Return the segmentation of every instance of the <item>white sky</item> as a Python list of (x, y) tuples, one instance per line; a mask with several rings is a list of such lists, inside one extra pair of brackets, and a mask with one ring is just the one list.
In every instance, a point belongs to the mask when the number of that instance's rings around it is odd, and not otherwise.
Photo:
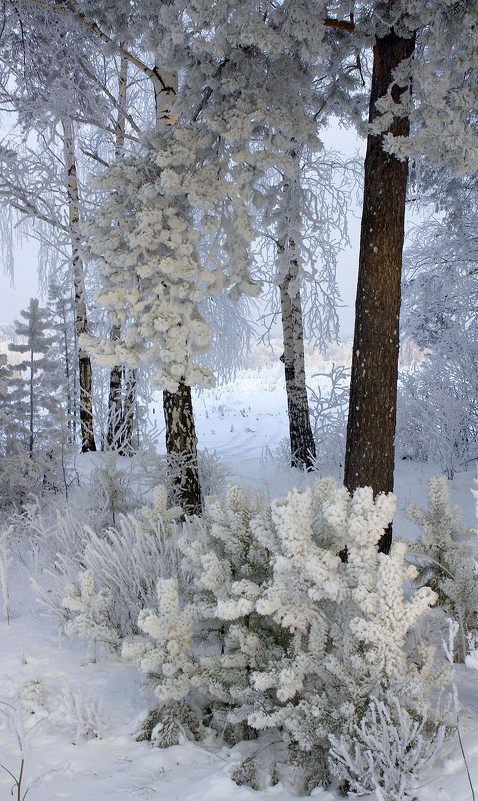
[(13, 278), (2, 271), (0, 275), (0, 324), (10, 324), (19, 317), (20, 310), (25, 309), (28, 305), (31, 297), (39, 297), (37, 274), (37, 244), (33, 239), (17, 247), (15, 253), (15, 265)]
[[(16, 249), (15, 257), (14, 286), (11, 277), (3, 272), (0, 266), (0, 325), (13, 323), (19, 316), (20, 310), (27, 307), (31, 297), (39, 297), (41, 302), (46, 302), (46, 298), (41, 298), (38, 287), (37, 272), (37, 244), (33, 239)], [(360, 230), (360, 208), (354, 205), (349, 214), (349, 237), (352, 245), (339, 255), (337, 276), (339, 288), (344, 305), (339, 311), (342, 340), (352, 339), (358, 258), (358, 250)], [(346, 130), (334, 125), (323, 133), (323, 139), (326, 146), (343, 152), (346, 157), (350, 157), (359, 149), (364, 153), (364, 143), (357, 136), (354, 130)]]

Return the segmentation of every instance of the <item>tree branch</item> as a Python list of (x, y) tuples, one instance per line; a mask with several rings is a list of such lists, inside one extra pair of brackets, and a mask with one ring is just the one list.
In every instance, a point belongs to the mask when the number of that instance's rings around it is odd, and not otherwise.
[(336, 20), (332, 18), (326, 18), (324, 21), (324, 25), (327, 27), (346, 31), (351, 33), (355, 31), (355, 24), (352, 18), (350, 21), (344, 20)]

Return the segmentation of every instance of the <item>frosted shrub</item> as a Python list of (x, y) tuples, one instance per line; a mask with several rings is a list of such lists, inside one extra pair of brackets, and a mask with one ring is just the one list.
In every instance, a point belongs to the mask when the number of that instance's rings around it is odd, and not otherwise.
[[(184, 466), (184, 459), (178, 454), (157, 454), (151, 442), (146, 442), (133, 456), (128, 458), (119, 456), (117, 452), (110, 451), (105, 454), (99, 466), (92, 471), (87, 487), (89, 497), (85, 499), (88, 507), (96, 509), (101, 517), (106, 518), (105, 525), (117, 525), (120, 515), (134, 514), (150, 499), (155, 488), (159, 486), (166, 487), (170, 504), (175, 505), (179, 502), (178, 479)], [(203, 494), (221, 494), (226, 484), (227, 471), (216, 453), (205, 449), (198, 452), (198, 468)], [(95, 523), (94, 527), (97, 532), (99, 528)]]
[[(145, 635), (124, 646), (124, 654), (136, 658), (141, 670), (149, 675), (162, 708), (170, 712), (174, 704), (197, 711), (197, 698), (203, 698), (202, 722), (234, 741), (244, 737), (272, 735), (283, 744), (281, 760), (297, 766), (308, 788), (328, 780), (329, 735), (352, 734), (367, 710), (372, 695), (382, 698), (391, 691), (411, 715), (427, 718), (432, 680), (433, 649), (411, 654), (407, 636), (437, 597), (431, 589), (423, 587), (406, 601), (403, 590), (403, 581), (416, 575), (415, 568), (404, 565), (405, 546), (397, 542), (389, 556), (378, 553), (377, 543), (391, 520), (395, 504), (393, 496), (378, 496), (374, 502), (371, 489), (358, 489), (352, 497), (328, 478), (301, 492), (295, 490), (269, 505), (240, 487), (229, 488), (225, 502), (208, 498), (204, 518), (187, 520), (179, 546), (184, 558), (178, 579), (158, 582), (158, 604), (140, 614), (139, 625)], [(347, 546), (348, 562), (343, 564), (338, 554)], [(246, 773), (255, 773), (250, 763)]]
[(250, 671), (273, 645), (273, 633), (270, 626), (262, 627), (262, 618), (254, 613), (255, 589), (269, 571), (269, 553), (255, 541), (249, 526), (251, 520), (263, 506), (261, 499), (253, 497), (246, 489), (231, 486), (223, 503), (216, 497), (206, 498), (204, 518), (186, 520), (179, 546), (183, 555), (182, 580), (159, 581), (157, 611), (146, 609), (139, 615), (139, 626), (149, 637), (149, 641), (138, 639), (123, 646), (123, 655), (137, 659), (141, 671), (153, 677), (156, 696), (164, 708), (182, 710), (181, 702), (191, 702), (193, 693), (199, 691), (210, 700), (208, 722), (218, 730), (227, 729), (233, 740), (237, 738), (226, 715), (236, 696), (247, 690)]
[(101, 589), (96, 593), (94, 572), (89, 568), (78, 575), (78, 583), (67, 585), (63, 606), (74, 614), (65, 624), (65, 631), (68, 635), (74, 633), (87, 640), (90, 647), (90, 657), (92, 661), (96, 660), (95, 646), (98, 641), (113, 644), (118, 644), (118, 638), (108, 618), (108, 609), (111, 602), (111, 593), (106, 589)]
[[(63, 626), (67, 620), (67, 628), (71, 634), (75, 631), (74, 617), (80, 610), (74, 607), (82, 601), (81, 581), (89, 583), (85, 591), (92, 596), (91, 584), (103, 591), (104, 618), (111, 629), (106, 642), (112, 643), (111, 631), (120, 639), (138, 631), (138, 618), (140, 610), (155, 603), (158, 576), (166, 577), (177, 573), (178, 563), (175, 522), (181, 514), (181, 508), (168, 508), (165, 487), (158, 487), (153, 494), (152, 505), (143, 507), (136, 515), (119, 515), (117, 528), (111, 527), (98, 533), (68, 511), (49, 522), (44, 518), (35, 521), (34, 509), (31, 522), (37, 541), (42, 541), (49, 531), (58, 550), (55, 555), (51, 550), (51, 542), (45, 541), (46, 554), (39, 553), (38, 560), (47, 565), (34, 585), (39, 600), (46, 612), (57, 617)], [(92, 639), (100, 640), (95, 630)], [(88, 639), (85, 627), (82, 636)], [(87, 625), (88, 616), (81, 625)]]
[[(406, 457), (439, 463), (447, 478), (452, 479), (456, 472), (464, 469), (477, 452), (477, 426), (474, 381), (467, 369), (439, 353), (433, 353), (416, 366), (400, 375), (398, 387), (397, 420), (397, 438), (398, 452)], [(476, 372), (476, 358), (467, 362), (472, 372)]]
[(455, 659), (463, 661), (467, 652), (467, 634), (477, 627), (478, 601), (478, 575), (476, 569), (476, 562), (471, 548), (463, 543), (467, 540), (471, 540), (475, 533), (473, 529), (463, 524), (459, 508), (450, 504), (448, 482), (444, 477), (430, 478), (428, 484), (428, 509), (424, 510), (414, 504), (407, 509), (407, 516), (420, 527), (421, 532), (416, 541), (409, 546), (412, 559), (418, 570), (418, 574), (415, 582), (417, 586), (429, 585), (437, 593), (439, 605), (445, 608), (446, 613), (456, 619), (459, 625), (459, 633), (456, 641)]
[(54, 489), (60, 485), (60, 477), (54, 474), (52, 462), (46, 458), (44, 454), (35, 454), (30, 458), (28, 452), (19, 449), (8, 454), (0, 456), (0, 492), (3, 507), (10, 509), (20, 508), (30, 501), (32, 495), (37, 495), (46, 490)]
[(330, 765), (332, 773), (339, 777), (343, 791), (350, 795), (362, 795), (375, 792), (378, 801), (405, 801), (412, 798), (417, 776), (422, 769), (433, 759), (442, 742), (444, 733), (443, 726), (426, 733), (427, 719), (414, 719), (395, 696), (390, 695), (384, 701), (372, 697), (366, 712), (359, 724), (354, 726), (352, 737), (337, 737), (331, 734)]
[(327, 463), (331, 467), (342, 470), (343, 464), (343, 455), (345, 451), (345, 440), (349, 400), (350, 368), (345, 366), (332, 364), (329, 372), (316, 374), (311, 378), (316, 383), (314, 387), (308, 386), (310, 414), (317, 451), (317, 461)]
[(69, 721), (76, 727), (76, 743), (89, 739), (96, 738), (101, 739), (105, 734), (107, 727), (103, 707), (101, 700), (94, 699), (82, 689), (72, 690), (70, 686), (66, 683), (61, 694), (59, 710), (56, 713), (56, 717), (63, 720), (66, 718)]

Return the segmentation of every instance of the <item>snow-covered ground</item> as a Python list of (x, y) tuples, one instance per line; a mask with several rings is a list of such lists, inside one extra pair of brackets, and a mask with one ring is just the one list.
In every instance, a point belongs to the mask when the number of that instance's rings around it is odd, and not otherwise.
[[(22, 797), (28, 788), (28, 801), (67, 799), (74, 801), (116, 801), (157, 799), (163, 801), (261, 801), (267, 799), (288, 801), (294, 797), (283, 783), (260, 792), (238, 786), (229, 778), (251, 744), (243, 744), (231, 749), (218, 742), (202, 745), (190, 743), (161, 751), (134, 739), (135, 720), (147, 704), (141, 693), (142, 677), (134, 666), (101, 648), (96, 662), (88, 662), (85, 641), (60, 635), (53, 619), (40, 616), (29, 581), (29, 571), (18, 564), (11, 568), (8, 581), (11, 612), (9, 621), (0, 613), (0, 764), (18, 778), (23, 754), (24, 764), (21, 796), (6, 769), (0, 769), (0, 801)], [(214, 449), (225, 463), (231, 482), (248, 484), (272, 498), (282, 495), (290, 487), (313, 479), (291, 470), (277, 458), (277, 449), (288, 432), (281, 364), (266, 369), (243, 371), (234, 382), (197, 395), (195, 404), (200, 448)], [(437, 764), (422, 775), (416, 793), (418, 801), (467, 801), (473, 797), (457, 737), (445, 742)], [(478, 788), (478, 671), (458, 666), (456, 676), (461, 704), (461, 735), (472, 781)], [(438, 472), (433, 466), (403, 461), (397, 465), (396, 488), (399, 509), (394, 530), (402, 536), (414, 537), (413, 527), (404, 517), (403, 510), (411, 501), (425, 506), (427, 477)], [(462, 508), (464, 521), (475, 526), (475, 502), (471, 491), (475, 486), (474, 467), (450, 481), (451, 500)], [(89, 709), (101, 737), (83, 738), (77, 727), (77, 717), (84, 717)], [(322, 801), (338, 799), (336, 791), (316, 789), (312, 795)], [(88, 469), (100, 456), (88, 457)], [(160, 421), (160, 406), (156, 404), (154, 413)]]

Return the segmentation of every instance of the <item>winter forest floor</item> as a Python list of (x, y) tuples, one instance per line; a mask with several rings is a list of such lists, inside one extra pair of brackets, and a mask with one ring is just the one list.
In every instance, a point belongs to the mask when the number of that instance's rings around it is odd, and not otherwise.
[[(148, 703), (141, 693), (142, 677), (135, 666), (100, 647), (97, 662), (88, 661), (85, 641), (59, 634), (56, 620), (40, 615), (30, 584), (30, 570), (18, 563), (10, 569), (8, 585), (11, 612), (9, 621), (0, 613), (0, 763), (18, 778), (22, 753), (25, 758), (21, 797), (28, 788), (28, 801), (50, 801), (54, 799), (116, 801), (157, 799), (163, 801), (262, 801), (268, 798), (287, 801), (295, 797), (283, 783), (259, 792), (236, 784), (230, 779), (233, 770), (254, 746), (253, 741), (230, 748), (218, 741), (198, 745), (190, 743), (161, 750), (133, 739), (135, 721)], [(216, 451), (227, 469), (229, 483), (246, 483), (272, 499), (311, 478), (289, 469), (285, 459), (278, 458), (282, 440), (287, 436), (287, 419), (279, 365), (258, 371), (242, 371), (234, 382), (197, 395), (195, 404), (200, 448)], [(454, 737), (443, 744), (437, 763), (422, 774), (415, 794), (419, 801), (468, 801), (472, 794), (458, 738)], [(460, 731), (472, 781), (478, 789), (478, 672), (460, 665), (455, 670), (461, 708)], [(416, 534), (402, 512), (411, 502), (426, 505), (427, 478), (440, 472), (436, 466), (400, 460), (396, 474), (398, 508), (393, 531), (404, 538), (413, 538)], [(461, 507), (464, 522), (476, 526), (475, 501), (471, 491), (475, 486), (476, 470), (472, 464), (467, 472), (457, 474), (450, 484), (451, 500)], [(87, 704), (95, 705), (99, 737), (82, 739), (75, 723)], [(17, 798), (17, 788), (7, 770), (0, 770), (0, 801)], [(311, 796), (326, 801), (339, 798), (336, 789), (315, 789)], [(99, 453), (78, 461), (79, 470), (86, 472), (103, 457)], [(160, 405), (151, 407), (152, 417), (160, 421)], [(325, 467), (319, 470), (322, 475), (329, 474)]]

